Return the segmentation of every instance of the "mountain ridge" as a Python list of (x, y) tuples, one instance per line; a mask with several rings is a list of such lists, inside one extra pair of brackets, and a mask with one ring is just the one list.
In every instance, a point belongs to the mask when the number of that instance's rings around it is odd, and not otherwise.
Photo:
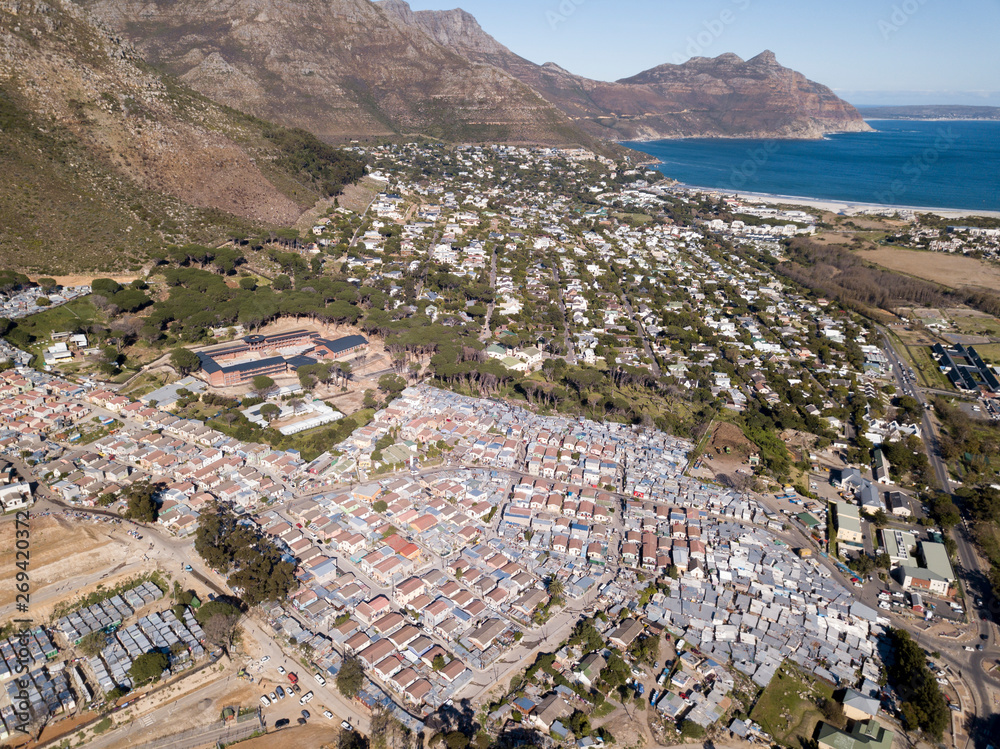
[(304, 127), (329, 142), (366, 138), (429, 136), (449, 141), (532, 143), (551, 145), (580, 145), (600, 149), (600, 142), (695, 136), (817, 138), (828, 132), (866, 130), (867, 126), (855, 110), (827, 88), (777, 64), (769, 53), (744, 63), (732, 55), (655, 68), (622, 81), (604, 82), (579, 77), (554, 64), (537, 65), (513, 53), (484, 30), (475, 18), (463, 10), (413, 11), (404, 0), (202, 0), (78, 0), (90, 13), (130, 41), (146, 59), (216, 101), (289, 126)]
[(406, 24), (419, 28), (440, 43), (450, 46), (473, 62), (498, 67), (534, 89), (592, 135), (612, 140), (649, 140), (670, 137), (757, 137), (818, 138), (829, 132), (852, 132), (870, 130), (856, 110), (827, 87), (808, 80), (802, 74), (779, 65), (773, 52), (768, 49), (747, 61), (730, 52), (714, 58), (696, 57), (680, 65), (664, 64), (614, 82), (599, 81), (576, 75), (554, 63), (535, 64), (511, 51), (486, 32), (471, 15), (460, 9), (439, 11), (412, 11), (405, 0), (382, 0), (376, 4)]

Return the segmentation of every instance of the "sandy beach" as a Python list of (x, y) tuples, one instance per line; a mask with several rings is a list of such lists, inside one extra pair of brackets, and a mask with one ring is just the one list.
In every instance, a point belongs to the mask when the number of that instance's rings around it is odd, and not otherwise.
[(906, 210), (937, 215), (946, 218), (960, 218), (972, 216), (983, 216), (1000, 218), (1000, 211), (969, 209), (959, 209), (898, 205), (889, 205), (851, 201), (842, 201), (750, 192), (735, 192), (678, 183), (677, 187), (685, 189), (736, 197), (748, 201), (758, 201), (768, 203), (806, 206), (822, 210), (849, 215), (854, 215), (873, 210)]

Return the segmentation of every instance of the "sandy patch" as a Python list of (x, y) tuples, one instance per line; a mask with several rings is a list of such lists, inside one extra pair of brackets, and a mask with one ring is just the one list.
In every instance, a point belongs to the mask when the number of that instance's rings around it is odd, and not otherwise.
[(325, 747), (329, 745), (335, 745), (341, 729), (334, 723), (321, 717), (314, 717), (304, 726), (299, 726), (292, 720), (292, 725), (268, 734), (239, 744), (240, 749), (301, 749), (305, 747)]
[[(54, 583), (62, 583), (79, 576), (85, 576), (125, 561), (128, 556), (127, 545), (109, 538), (109, 527), (82, 522), (75, 523), (71, 526), (68, 521), (52, 516), (32, 519), (30, 525), (30, 564), (29, 571), (33, 592)], [(12, 563), (0, 569), (0, 606), (14, 602), (14, 586), (8, 583), (18, 571)], [(0, 556), (13, 560), (15, 556), (15, 523), (7, 522), (0, 526)]]

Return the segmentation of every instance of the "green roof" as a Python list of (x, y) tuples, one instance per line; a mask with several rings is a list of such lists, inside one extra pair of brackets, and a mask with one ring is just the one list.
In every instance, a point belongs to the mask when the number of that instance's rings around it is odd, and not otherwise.
[(941, 543), (922, 541), (920, 544), (920, 551), (925, 563), (927, 569), (950, 582), (955, 580), (955, 575), (947, 553), (946, 547)]
[(840, 730), (829, 724), (821, 722), (817, 736), (817, 742), (821, 748), (828, 747), (832, 749), (891, 749), (894, 736), (893, 732), (886, 729), (875, 720), (856, 722), (850, 733)]
[(808, 527), (813, 528), (820, 526), (820, 521), (809, 512), (802, 512), (796, 515), (798, 520)]

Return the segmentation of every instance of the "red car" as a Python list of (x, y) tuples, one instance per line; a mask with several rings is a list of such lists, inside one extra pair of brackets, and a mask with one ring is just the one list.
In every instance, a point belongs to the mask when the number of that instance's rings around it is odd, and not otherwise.
[(287, 674), (289, 682), (294, 685), (298, 683), (298, 678), (296, 674), (292, 672), (290, 672)]

